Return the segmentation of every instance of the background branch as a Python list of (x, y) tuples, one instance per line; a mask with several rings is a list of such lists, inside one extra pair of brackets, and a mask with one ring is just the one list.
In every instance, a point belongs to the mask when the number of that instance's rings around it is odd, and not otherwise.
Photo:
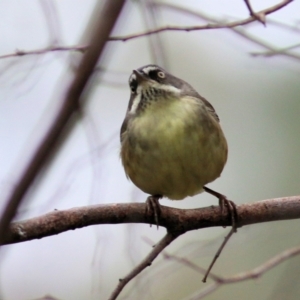
[[(282, 49), (278, 49), (274, 46), (267, 42), (255, 36), (254, 36), (247, 32), (243, 28), (239, 28), (235, 27), (227, 27), (232, 31), (238, 35), (253, 43), (262, 47), (267, 50), (268, 55), (266, 56), (271, 56), (270, 53), (274, 55), (283, 55), (300, 61), (300, 55), (295, 53), (288, 52), (286, 51), (297, 47), (299, 45), (295, 45)], [(183, 7), (172, 4), (161, 3), (157, 3), (156, 5), (177, 11), (182, 13), (186, 13), (192, 16), (199, 17), (199, 18), (208, 22), (213, 22), (222, 25), (224, 21), (210, 16), (202, 12), (196, 11)], [(273, 23), (290, 31), (297, 31), (298, 33), (298, 28), (292, 27), (285, 24), (272, 21), (269, 22)], [(258, 56), (260, 54), (250, 53), (254, 56)]]
[(79, 100), (82, 93), (104, 48), (104, 46), (123, 6), (124, 0), (117, 0), (115, 1), (107, 1), (99, 14), (98, 22), (92, 32), (89, 45), (90, 45), (89, 51), (83, 56), (78, 68), (76, 75), (68, 91), (61, 108), (48, 131), (33, 154), (31, 159), (8, 200), (1, 217), (0, 224), (0, 242), (2, 242), (7, 228), (12, 219), (15, 215), (17, 209), (23, 198), (39, 172), (53, 152), (62, 133), (73, 115), (79, 109)]
[(247, 8), (249, 11), (250, 16), (254, 17), (255, 18), (264, 25), (265, 25), (265, 14), (263, 14), (255, 13), (254, 10), (253, 10), (249, 0), (244, 0), (245, 4), (246, 4)]
[[(210, 294), (223, 285), (228, 284), (237, 283), (243, 281), (252, 279), (256, 279), (260, 277), (265, 273), (271, 269), (290, 258), (300, 254), (300, 246), (295, 247), (286, 250), (270, 259), (254, 269), (246, 272), (242, 272), (232, 276), (228, 277), (221, 277), (215, 274), (210, 274), (209, 277), (215, 282), (199, 292), (195, 293), (193, 296), (188, 298), (190, 300), (197, 300), (205, 298), (209, 294)], [(192, 264), (189, 264), (179, 258), (169, 255), (167, 259), (173, 259), (195, 270), (202, 272), (201, 268), (197, 269), (197, 267)]]
[[(248, 24), (252, 22), (257, 21), (257, 16), (251, 16), (247, 18), (237, 21), (222, 24), (220, 23), (209, 24), (196, 26), (167, 26), (147, 31), (142, 33), (138, 33), (125, 36), (113, 36), (108, 39), (111, 41), (126, 41), (132, 39), (146, 36), (166, 31), (194, 31), (198, 30), (217, 29), (231, 28)], [(267, 15), (279, 10), (293, 1), (294, 0), (285, 0), (273, 6), (266, 9), (260, 11), (256, 13), (256, 15), (263, 16)]]
[(83, 53), (88, 49), (88, 46), (78, 46), (74, 45), (76, 46), (51, 46), (49, 47), (32, 50), (27, 51), (23, 50), (17, 50), (13, 53), (2, 55), (0, 55), (0, 59), (15, 57), (29, 55), (36, 55), (45, 54), (50, 52), (67, 51), (73, 51)]
[[(251, 7), (250, 2), (245, 0), (248, 9), (251, 17), (237, 21), (225, 23), (222, 21), (207, 15), (206, 14), (172, 4), (160, 3), (139, 3), (143, 9), (146, 4), (149, 11), (143, 13), (149, 14), (145, 17), (145, 21), (147, 21), (153, 12), (152, 10), (156, 7), (165, 7), (171, 9), (176, 10), (200, 17), (201, 19), (211, 23), (205, 25), (184, 27), (185, 26), (169, 26), (148, 30), (143, 33), (134, 34), (121, 37), (109, 37), (108, 41), (125, 41), (136, 38), (147, 36), (166, 31), (189, 31), (215, 29), (219, 29), (230, 28), (236, 33), (245, 38), (267, 49), (269, 51), (265, 54), (253, 53), (253, 56), (263, 55), (266, 56), (279, 55), (277, 54), (286, 55), (299, 60), (300, 56), (296, 54), (288, 53), (286, 52), (299, 46), (296, 45), (282, 49), (278, 49), (264, 41), (252, 36), (238, 28), (239, 26), (249, 24), (257, 20), (265, 25), (265, 16), (274, 12), (282, 8), (294, 0), (286, 0), (276, 5), (256, 13), (254, 13)], [(55, 45), (47, 47), (33, 50), (17, 50), (13, 53), (0, 55), (0, 59), (30, 55), (39, 55), (51, 52), (66, 51), (72, 51), (84, 53), (90, 46), (84, 45), (80, 45), (66, 46)], [(156, 47), (152, 47), (153, 40), (149, 40), (149, 44), (155, 57), (154, 62), (165, 67), (164, 65), (166, 60), (159, 37), (157, 37), (154, 42)], [(285, 24), (270, 20), (269, 23), (276, 24), (281, 27), (286, 27), (287, 29), (296, 31), (300, 29)], [(160, 63), (157, 62), (159, 59)]]
[(180, 234), (179, 234), (168, 232), (155, 246), (154, 244), (152, 251), (148, 254), (150, 255), (146, 256), (144, 260), (139, 264), (125, 277), (119, 280), (119, 283), (109, 298), (109, 300), (113, 300), (117, 298), (117, 297), (129, 281), (133, 279), (135, 277), (146, 268), (151, 265), (154, 260), (163, 250), (165, 248), (177, 238)]

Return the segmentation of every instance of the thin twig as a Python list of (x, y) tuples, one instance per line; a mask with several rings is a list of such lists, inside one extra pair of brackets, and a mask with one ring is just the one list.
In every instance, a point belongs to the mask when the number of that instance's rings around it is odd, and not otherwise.
[(295, 59), (299, 61), (300, 59), (300, 55), (299, 55), (295, 53), (287, 52), (283, 52), (279, 51), (282, 49), (278, 49), (272, 45), (248, 33), (241, 29), (239, 29), (233, 28), (232, 30), (237, 34), (243, 37), (249, 41), (251, 41), (256, 44), (261, 46), (266, 49), (278, 55), (281, 55)]
[(281, 263), (295, 256), (300, 254), (300, 246), (288, 249), (270, 259), (258, 267), (247, 272), (242, 272), (230, 277), (224, 278), (214, 275), (214, 277), (210, 276), (215, 282), (204, 289), (196, 293), (191, 297), (187, 298), (190, 300), (196, 300), (202, 299), (206, 296), (225, 284), (229, 284), (244, 281), (251, 279), (256, 279), (260, 277), (265, 273), (271, 269), (275, 267)]
[[(274, 50), (270, 51), (272, 50), (261, 52), (251, 52), (250, 54), (254, 56), (260, 56), (269, 57), (281, 54), (281, 55), (287, 53), (287, 51), (295, 49), (300, 47), (300, 43), (296, 43), (298, 44), (292, 45), (290, 46), (285, 48)], [(300, 56), (299, 57), (300, 59)]]
[(280, 28), (286, 29), (290, 31), (298, 33), (300, 32), (300, 28), (298, 24), (298, 27), (297, 25), (293, 25), (287, 24), (278, 20), (273, 19), (269, 18), (268, 19), (268, 24), (271, 24)]
[(80, 46), (81, 45), (77, 46), (54, 46), (43, 48), (32, 50), (27, 51), (23, 50), (17, 50), (13, 53), (2, 55), (0, 55), (0, 59), (15, 57), (29, 55), (38, 55), (47, 53), (51, 52), (64, 51), (74, 51), (82, 53), (84, 53), (89, 47), (84, 45)]
[(78, 109), (80, 97), (99, 58), (103, 50), (108, 37), (118, 17), (125, 0), (119, 0), (111, 1), (107, 0), (99, 14), (97, 23), (94, 27), (90, 40), (90, 49), (83, 56), (74, 79), (68, 91), (62, 106), (47, 132), (41, 141), (20, 178), (8, 200), (1, 217), (0, 224), (0, 244), (4, 240), (8, 226), (12, 219), (15, 215), (16, 211), (24, 196), (44, 165), (56, 148), (58, 142), (62, 132), (65, 130), (71, 118)]
[(249, 11), (250, 16), (254, 17), (254, 18), (260, 22), (265, 26), (265, 14), (255, 13), (254, 10), (253, 10), (249, 0), (244, 0), (245, 4), (246, 4), (247, 8)]
[[(190, 31), (203, 30), (214, 29), (231, 28), (239, 26), (248, 24), (257, 20), (255, 16), (251, 16), (247, 18), (237, 21), (226, 23), (220, 24), (222, 23), (215, 23), (197, 26), (167, 26), (147, 31), (140, 33), (133, 34), (125, 36), (113, 36), (108, 39), (111, 41), (126, 41), (132, 39), (146, 36), (166, 31), (185, 31), (189, 32)], [(285, 0), (273, 6), (263, 10), (262, 10), (256, 14), (263, 15), (267, 15), (279, 10), (293, 1), (294, 0)]]
[[(262, 15), (267, 15), (272, 13), (282, 8), (294, 0), (286, 0), (276, 5), (261, 11), (250, 17), (246, 19), (241, 20), (227, 23), (221, 22), (222, 21), (207, 16), (202, 13), (193, 11), (188, 9), (171, 4), (159, 3), (155, 3), (155, 6), (163, 6), (187, 12), (191, 14), (196, 15), (208, 21), (214, 23), (198, 26), (192, 26), (188, 27), (178, 26), (168, 26), (156, 29), (145, 31), (147, 32), (120, 37), (111, 37), (107, 40), (112, 41), (125, 41), (136, 38), (154, 34), (165, 31), (192, 31), (199, 30), (216, 29), (229, 28), (239, 30), (234, 27), (248, 24), (253, 22), (258, 19), (255, 16)], [(0, 59), (20, 56), (31, 55), (37, 55), (55, 51), (70, 51), (85, 52), (89, 46), (53, 46), (39, 49), (26, 51), (22, 50), (16, 50), (16, 52), (3, 55), (0, 55)], [(255, 40), (255, 38), (245, 34), (244, 37), (266, 48), (271, 50), (270, 48), (274, 49), (275, 48), (262, 41)], [(300, 29), (284, 24), (280, 24), (283, 26), (290, 27), (291, 30), (298, 30)], [(289, 54), (287, 55), (300, 60), (300, 56)], [(272, 20), (269, 22), (277, 24), (279, 22)], [(279, 50), (277, 54), (282, 54)], [(275, 53), (278, 50), (274, 50)]]
[(242, 272), (236, 275), (226, 278), (222, 278), (222, 283), (234, 283), (247, 280), (250, 279), (254, 279), (258, 278), (271, 269), (288, 259), (295, 256), (300, 254), (300, 246), (296, 247), (294, 247), (286, 250), (270, 259), (261, 265), (250, 271), (246, 272)]
[(214, 264), (220, 255), (223, 249), (229, 240), (230, 238), (236, 231), (234, 227), (232, 227), (230, 231), (226, 237), (225, 236), (224, 240), (221, 245), (214, 257), (206, 272), (202, 281), (203, 282), (205, 283), (208, 276)]
[(154, 247), (152, 250), (139, 265), (134, 268), (127, 276), (119, 280), (119, 283), (109, 298), (109, 300), (113, 300), (116, 299), (128, 282), (138, 275), (141, 272), (146, 268), (150, 266), (154, 260), (162, 251), (165, 248), (177, 238), (180, 234), (177, 234), (168, 232)]
[[(300, 55), (294, 53), (286, 52), (280, 52), (280, 50), (268, 43), (248, 33), (244, 30), (240, 28), (233, 27), (229, 29), (231, 30), (238, 35), (243, 37), (247, 40), (252, 42), (270, 51), (271, 52), (277, 53), (278, 55), (282, 55), (298, 60), (300, 60)], [(158, 3), (156, 3), (156, 5), (164, 7), (189, 14), (197, 17), (208, 22), (212, 22), (222, 24), (222, 21), (207, 15), (201, 12), (196, 11), (172, 4)]]

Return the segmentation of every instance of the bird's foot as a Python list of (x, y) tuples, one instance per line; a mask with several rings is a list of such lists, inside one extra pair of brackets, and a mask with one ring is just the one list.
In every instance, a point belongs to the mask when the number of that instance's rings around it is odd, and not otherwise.
[(235, 232), (237, 231), (237, 227), (238, 215), (236, 205), (233, 201), (229, 200), (228, 200), (226, 196), (208, 188), (204, 186), (205, 187), (203, 187), (206, 192), (212, 195), (213, 195), (219, 199), (219, 203), (221, 210), (222, 213), (224, 213), (224, 208), (227, 207), (228, 212), (231, 218), (231, 224)]
[[(151, 195), (153, 196), (149, 196), (146, 201), (146, 214), (147, 214), (151, 215), (154, 219), (156, 226), (157, 224), (157, 230), (159, 227), (158, 219), (161, 212), (161, 208), (160, 206), (159, 199), (163, 197), (160, 195)], [(149, 225), (152, 226), (152, 224)]]

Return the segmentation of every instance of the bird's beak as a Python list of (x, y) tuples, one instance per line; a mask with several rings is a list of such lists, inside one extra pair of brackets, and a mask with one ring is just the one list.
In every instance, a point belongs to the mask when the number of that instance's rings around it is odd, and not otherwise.
[(136, 70), (133, 70), (133, 72), (136, 76), (136, 81), (137, 79), (138, 84), (140, 84), (144, 82), (149, 81), (149, 79), (143, 74)]

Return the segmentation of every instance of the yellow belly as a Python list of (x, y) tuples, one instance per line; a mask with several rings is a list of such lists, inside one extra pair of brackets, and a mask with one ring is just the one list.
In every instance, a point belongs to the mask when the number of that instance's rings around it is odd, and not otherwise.
[(187, 97), (186, 101), (173, 100), (152, 105), (142, 114), (133, 118), (129, 123), (122, 142), (121, 156), (125, 171), (134, 184), (146, 193), (153, 195), (161, 195), (174, 200), (179, 200), (199, 193), (203, 190), (203, 186), (219, 177), (227, 160), (227, 143), (218, 122), (193, 99)]

